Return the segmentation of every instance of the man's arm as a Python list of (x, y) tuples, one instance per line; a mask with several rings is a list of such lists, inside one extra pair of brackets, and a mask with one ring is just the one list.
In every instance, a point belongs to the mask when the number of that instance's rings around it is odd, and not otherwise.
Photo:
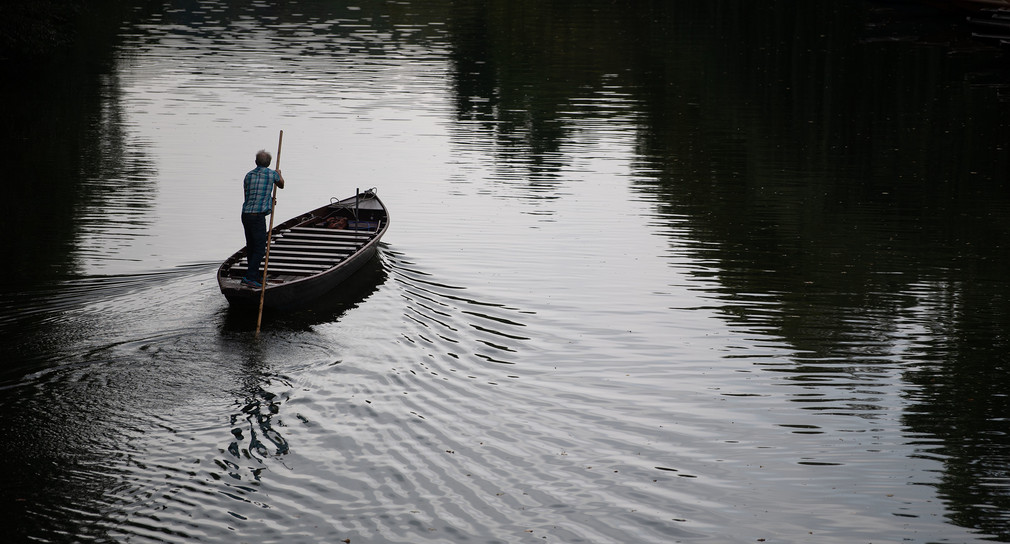
[(281, 176), (281, 172), (278, 168), (278, 170), (276, 170), (279, 179), (275, 182), (278, 188), (283, 189), (285, 185), (284, 179), (282, 175)]

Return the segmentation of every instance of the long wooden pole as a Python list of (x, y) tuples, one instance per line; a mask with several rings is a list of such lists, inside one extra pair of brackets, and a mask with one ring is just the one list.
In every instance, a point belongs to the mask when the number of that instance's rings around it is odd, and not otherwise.
[[(267, 276), (269, 261), (272, 232), (274, 221), (277, 189), (277, 185), (274, 183), (272, 194), (271, 204), (270, 225), (268, 229), (268, 237), (265, 251), (260, 301), (257, 321), (256, 334), (258, 337), (261, 327), (263, 309), (267, 284)], [(280, 130), (277, 152), (277, 158), (274, 166), (275, 170), (279, 170), (283, 137), (283, 130)]]

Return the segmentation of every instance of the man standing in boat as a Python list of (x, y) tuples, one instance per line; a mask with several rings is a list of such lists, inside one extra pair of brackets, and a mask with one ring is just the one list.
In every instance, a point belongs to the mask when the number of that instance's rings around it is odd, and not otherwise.
[(266, 218), (273, 210), (272, 191), (274, 184), (279, 188), (284, 189), (284, 179), (279, 170), (272, 170), (268, 168), (273, 157), (266, 150), (260, 150), (255, 157), (256, 168), (246, 174), (244, 180), (244, 200), (241, 218), (244, 229), (249, 263), (247, 274), (242, 281), (243, 286), (261, 288), (261, 279), (260, 264), (265, 255), (267, 237)]

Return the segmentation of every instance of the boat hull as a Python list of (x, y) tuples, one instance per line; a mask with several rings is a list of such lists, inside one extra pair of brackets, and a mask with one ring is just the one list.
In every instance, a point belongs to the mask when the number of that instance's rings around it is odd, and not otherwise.
[(271, 231), (272, 241), (269, 259), (266, 263), (268, 278), (265, 291), (242, 285), (241, 280), (247, 268), (246, 249), (241, 249), (226, 260), (218, 269), (217, 277), (220, 290), (232, 306), (238, 308), (259, 308), (262, 293), (264, 310), (290, 310), (308, 306), (321, 297), (337, 288), (343, 282), (359, 270), (376, 255), (381, 238), (388, 228), (389, 220), (388, 212), (373, 190), (326, 205), (286, 221)]

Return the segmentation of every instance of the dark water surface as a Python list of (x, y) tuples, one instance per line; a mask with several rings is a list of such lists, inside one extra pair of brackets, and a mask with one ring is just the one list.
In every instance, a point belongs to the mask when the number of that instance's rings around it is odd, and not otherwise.
[[(3, 85), (9, 182), (1, 216), (8, 267), (0, 296), (0, 509), (6, 536), (20, 542), (639, 542), (1010, 542), (1010, 201), (1007, 61), (1001, 50), (966, 40), (956, 18), (859, 2), (692, 2), (376, 1), (354, 2), (153, 2), (79, 14), (78, 44), (25, 64)], [(240, 182), (259, 148), (274, 149), (284, 129), (279, 220), (373, 185), (392, 211), (392, 224), (378, 258), (350, 284), (305, 312), (266, 316), (263, 335), (254, 337), (255, 317), (230, 311), (213, 278), (216, 264), (242, 245)]]

